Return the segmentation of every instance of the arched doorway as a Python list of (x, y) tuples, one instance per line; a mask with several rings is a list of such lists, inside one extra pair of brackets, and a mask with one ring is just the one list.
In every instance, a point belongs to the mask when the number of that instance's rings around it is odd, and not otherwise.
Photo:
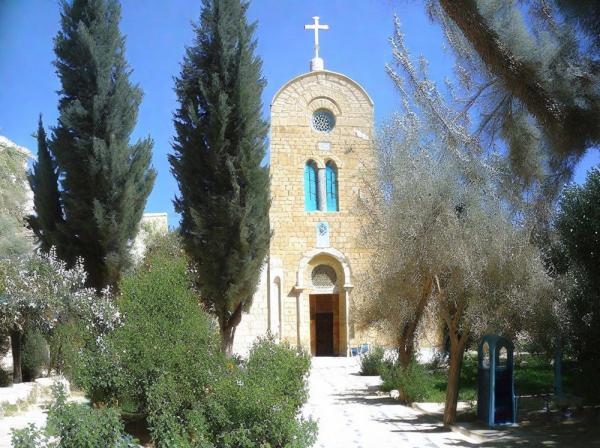
[(311, 353), (315, 356), (335, 356), (339, 354), (340, 350), (340, 317), (339, 294), (309, 294), (310, 306)]
[(348, 336), (349, 296), (352, 286), (350, 282), (350, 268), (346, 258), (342, 253), (333, 248), (318, 248), (305, 253), (299, 264), (295, 289), (297, 294), (297, 305), (303, 317), (297, 321), (298, 325), (298, 339), (304, 347), (309, 348), (312, 356), (347, 356), (349, 344)]
[(339, 329), (339, 297), (336, 286), (338, 278), (336, 271), (333, 267), (328, 264), (318, 264), (312, 268), (311, 277), (311, 282), (314, 293), (309, 295), (311, 344), (311, 351), (314, 356), (333, 356), (339, 353), (340, 340)]

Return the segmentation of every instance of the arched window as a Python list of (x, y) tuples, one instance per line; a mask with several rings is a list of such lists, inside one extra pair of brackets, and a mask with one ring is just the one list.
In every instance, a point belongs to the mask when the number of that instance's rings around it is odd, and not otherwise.
[(314, 211), (318, 210), (318, 184), (317, 167), (315, 162), (311, 160), (306, 162), (304, 173), (304, 179), (305, 201), (305, 211)]
[(337, 169), (335, 165), (331, 160), (326, 163), (326, 195), (327, 211), (339, 211), (338, 190), (337, 173)]

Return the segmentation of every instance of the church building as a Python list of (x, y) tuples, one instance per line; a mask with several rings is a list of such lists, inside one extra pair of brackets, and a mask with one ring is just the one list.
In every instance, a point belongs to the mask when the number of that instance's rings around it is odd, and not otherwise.
[(268, 255), (250, 312), (244, 315), (236, 332), (234, 350), (244, 354), (256, 338), (269, 332), (276, 338), (305, 349), (316, 356), (348, 356), (350, 347), (366, 341), (354, 334), (351, 323), (353, 287), (370, 256), (367, 248), (360, 245), (361, 219), (358, 201), (364, 179), (374, 171), (375, 161), (372, 145), (373, 121), (373, 102), (363, 87), (348, 76), (325, 69), (323, 60), (319, 55), (319, 31), (328, 29), (328, 25), (321, 25), (317, 16), (312, 24), (304, 27), (315, 32), (315, 56), (310, 63), (310, 71), (290, 79), (275, 94), (271, 103), (270, 163), (271, 193), (270, 225), (273, 234)]

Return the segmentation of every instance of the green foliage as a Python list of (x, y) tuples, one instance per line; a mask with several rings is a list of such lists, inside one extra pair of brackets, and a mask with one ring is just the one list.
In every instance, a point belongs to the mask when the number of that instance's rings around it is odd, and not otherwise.
[(11, 437), (11, 446), (14, 448), (50, 448), (51, 445), (48, 444), (48, 440), (44, 435), (42, 431), (36, 428), (35, 424), (31, 423), (24, 428), (12, 430)]
[(0, 387), (7, 387), (11, 385), (12, 383), (12, 379), (8, 373), (2, 368), (0, 368)]
[(102, 447), (113, 448), (127, 447), (130, 440), (129, 436), (124, 436), (124, 427), (117, 410), (111, 408), (97, 409), (85, 405), (74, 403), (67, 403), (64, 390), (60, 385), (55, 388), (55, 401), (51, 406), (48, 412), (48, 429), (50, 433), (60, 437), (60, 448)]
[(22, 352), (22, 369), (23, 379), (26, 381), (32, 381), (39, 377), (43, 368), (48, 366), (49, 360), (49, 356), (48, 345), (43, 335), (38, 331), (31, 329), (24, 334), (24, 342)]
[[(46, 430), (37, 430), (33, 424), (21, 430), (13, 430), (12, 435), (12, 448), (49, 448), (53, 447), (60, 448), (128, 448), (133, 443), (133, 439), (124, 433), (124, 427), (117, 410), (110, 408), (96, 409), (83, 404), (66, 402), (66, 395), (62, 384), (56, 384), (53, 389), (54, 395), (54, 401), (49, 408), (47, 426)], [(52, 436), (58, 437), (59, 441), (52, 441)]]
[(73, 368), (78, 364), (80, 356), (80, 350), (84, 344), (82, 336), (83, 332), (81, 323), (74, 319), (61, 323), (59, 323), (49, 335), (48, 339), (50, 354), (50, 365), (51, 369), (64, 374), (70, 377), (73, 375)]
[[(2, 137), (0, 141), (0, 260), (10, 257), (16, 257), (24, 254), (31, 250), (31, 245), (25, 231), (23, 220), (26, 214), (27, 194), (27, 187), (26, 170), (27, 156), (25, 152), (8, 140)], [(0, 294), (2, 291), (2, 281), (0, 277)]]
[(428, 390), (431, 386), (431, 378), (428, 374), (424, 366), (414, 360), (409, 363), (407, 367), (402, 367), (396, 364), (387, 364), (383, 366), (381, 376), (383, 381), (381, 387), (383, 391), (398, 390), (400, 394), (399, 399), (404, 403), (409, 403), (422, 401), (427, 396)]
[(553, 201), (565, 181), (569, 180), (577, 161), (585, 152), (600, 142), (600, 93), (598, 19), (600, 9), (596, 1), (581, 0), (535, 1), (474, 0), (438, 0), (430, 3), (430, 15), (442, 25), (448, 42), (455, 51), (463, 91), (456, 95), (464, 105), (464, 117), (468, 113), (476, 120), (474, 128), (490, 143), (489, 147), (492, 151), (500, 142), (507, 146), (513, 178), (524, 180), (522, 185), (530, 195), (534, 184), (536, 188), (534, 196), (547, 196)]
[(114, 350), (119, 353), (120, 363), (126, 379), (127, 386), (125, 394), (139, 403), (142, 411), (148, 410), (148, 393), (165, 376), (171, 376), (180, 392), (190, 400), (201, 398), (206, 387), (214, 382), (224, 364), (218, 349), (218, 342), (212, 322), (199, 305), (197, 296), (192, 288), (187, 268), (187, 259), (177, 243), (171, 253), (152, 248), (143, 263), (134, 274), (123, 279), (119, 301), (119, 308), (124, 317), (123, 324), (111, 337), (109, 343), (114, 345)]
[[(565, 259), (566, 271), (564, 275), (568, 286), (567, 299), (568, 342), (582, 368), (591, 375), (594, 375), (600, 362), (600, 207), (600, 167), (596, 167), (589, 171), (585, 183), (581, 186), (573, 184), (565, 188), (560, 203), (560, 209), (555, 223), (559, 238), (560, 249)], [(600, 387), (596, 382), (592, 382), (591, 392), (596, 396), (600, 396)]]
[(180, 76), (175, 82), (179, 106), (174, 118), (176, 131), (174, 151), (169, 160), (181, 193), (175, 201), (175, 208), (181, 215), (181, 231), (187, 253), (195, 264), (197, 285), (207, 309), (218, 317), (224, 350), (230, 353), (235, 329), (242, 317), (242, 312), (249, 309), (269, 243), (270, 235), (268, 220), (269, 200), (269, 180), (267, 168), (262, 165), (266, 147), (267, 124), (262, 117), (261, 95), (266, 81), (261, 77), (261, 59), (255, 55), (256, 43), (252, 38), (257, 24), (248, 24), (246, 16), (248, 3), (238, 0), (204, 0), (194, 45), (187, 48)]
[(370, 348), (370, 350), (360, 356), (360, 374), (366, 376), (370, 376), (381, 375), (384, 361), (385, 350), (381, 347), (375, 347)]
[[(136, 234), (146, 201), (153, 185), (156, 173), (150, 167), (152, 141), (147, 138), (130, 145), (129, 140), (135, 125), (142, 96), (141, 89), (129, 81), (130, 69), (125, 59), (125, 40), (119, 31), (120, 5), (116, 0), (78, 0), (61, 2), (61, 28), (54, 40), (56, 58), (55, 65), (61, 82), (58, 125), (54, 128), (49, 147), (50, 151), (36, 166), (31, 176), (37, 217), (32, 219), (37, 236), (43, 240), (43, 247), (58, 244), (57, 254), (71, 264), (78, 257), (82, 257), (88, 274), (88, 284), (100, 290), (108, 286), (116, 286), (123, 270), (130, 262), (129, 244)], [(59, 178), (60, 188), (52, 184)], [(57, 201), (56, 190), (61, 192)]]
[(11, 343), (9, 333), (7, 332), (0, 331), (0, 358), (4, 357), (8, 351)]
[(248, 360), (240, 367), (229, 363), (229, 374), (222, 377), (208, 401), (195, 413), (189, 425), (194, 433), (206, 432), (211, 443), (218, 447), (274, 447), (278, 446), (295, 447), (310, 447), (316, 439), (316, 423), (302, 419), (299, 415), (300, 409), (307, 398), (307, 377), (310, 367), (310, 358), (308, 354), (296, 350), (288, 346), (276, 344), (273, 340), (266, 338), (257, 340), (251, 349)]
[(245, 365), (248, 383), (258, 389), (270, 389), (277, 397), (284, 397), (287, 404), (297, 411), (308, 398), (307, 379), (311, 364), (310, 355), (303, 351), (299, 351), (285, 343), (279, 344), (274, 342), (272, 338), (259, 338), (254, 344), (250, 351), (247, 363)]
[(289, 347), (279, 345), (268, 339), (262, 339), (254, 344), (247, 362), (240, 367), (230, 361), (214, 383), (205, 387), (205, 391), (189, 390), (182, 388), (175, 374), (163, 375), (153, 386), (149, 392), (148, 419), (154, 441), (160, 446), (195, 447), (266, 447), (270, 446), (309, 447), (314, 443), (316, 435), (316, 423), (299, 418), (300, 408), (307, 398), (306, 377), (310, 367), (310, 357)]
[(84, 390), (88, 398), (96, 405), (117, 404), (120, 400), (121, 394), (125, 386), (126, 381), (121, 363), (122, 353), (116, 348), (111, 338), (102, 338), (94, 339), (94, 333), (83, 332), (84, 344), (81, 348), (78, 358), (70, 369), (71, 377), (76, 385)]
[(34, 194), (34, 209), (37, 214), (29, 216), (27, 220), (39, 243), (41, 251), (48, 252), (53, 246), (61, 250), (64, 245), (59, 239), (61, 235), (59, 229), (63, 224), (62, 207), (58, 184), (59, 173), (55, 160), (50, 152), (44, 127), (40, 114), (37, 135), (37, 159), (34, 163), (28, 178), (31, 189)]
[(281, 346), (270, 340), (261, 340), (254, 345), (248, 360), (239, 365), (224, 356), (220, 350), (217, 330), (209, 316), (200, 306), (198, 297), (193, 287), (186, 256), (174, 233), (155, 239), (149, 247), (144, 260), (133, 273), (123, 278), (120, 286), (119, 309), (123, 316), (122, 325), (104, 337), (94, 346), (89, 343), (79, 355), (80, 362), (76, 370), (77, 381), (93, 399), (99, 396), (104, 403), (118, 404), (146, 419), (154, 443), (159, 447), (260, 447), (273, 446), (308, 447), (314, 442), (315, 423), (298, 418), (300, 409), (307, 398), (307, 376), (310, 366), (310, 357), (287, 346)]

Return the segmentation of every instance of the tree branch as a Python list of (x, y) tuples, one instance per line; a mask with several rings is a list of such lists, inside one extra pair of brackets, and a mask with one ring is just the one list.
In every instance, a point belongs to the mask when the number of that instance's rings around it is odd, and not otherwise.
[(467, 38), (490, 71), (503, 80), (506, 90), (521, 101), (542, 126), (559, 152), (581, 154), (591, 142), (600, 140), (600, 128), (596, 122), (596, 111), (585, 108), (568, 99), (559, 98), (545, 86), (535, 64), (529, 64), (513, 55), (496, 32), (488, 25), (486, 20), (480, 13), (475, 0), (439, 0), (441, 7)]

